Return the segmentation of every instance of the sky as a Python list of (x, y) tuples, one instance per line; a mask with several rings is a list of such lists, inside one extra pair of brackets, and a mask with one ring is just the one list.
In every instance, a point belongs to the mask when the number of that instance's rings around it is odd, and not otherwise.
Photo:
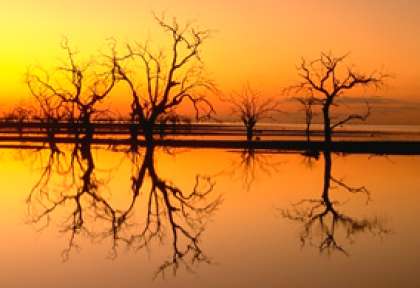
[[(106, 47), (107, 39), (114, 38), (120, 43), (149, 40), (157, 42), (163, 41), (158, 34), (158, 29), (152, 17), (152, 12), (176, 17), (179, 22), (194, 21), (195, 25), (213, 30), (212, 36), (203, 47), (203, 59), (208, 73), (222, 93), (229, 93), (240, 90), (244, 83), (249, 83), (258, 90), (263, 97), (287, 98), (281, 91), (298, 81), (296, 67), (301, 58), (314, 59), (323, 51), (330, 51), (338, 55), (350, 52), (349, 61), (361, 71), (371, 72), (378, 69), (392, 75), (382, 91), (364, 91), (364, 97), (371, 98), (378, 108), (372, 122), (392, 124), (420, 124), (417, 112), (420, 107), (420, 16), (420, 2), (415, 0), (357, 0), (351, 1), (325, 0), (285, 0), (203, 1), (181, 0), (176, 1), (162, 0), (149, 1), (139, 0), (100, 1), (96, 0), (40, 0), (36, 1), (18, 0), (12, 1), (0, 0), (0, 36), (2, 40), (0, 47), (0, 111), (6, 110), (29, 99), (29, 92), (25, 84), (25, 74), (28, 69), (37, 65), (48, 68), (58, 64), (63, 56), (60, 49), (60, 42), (63, 36), (67, 36), (83, 57), (88, 58)], [(115, 107), (121, 110), (125, 99), (115, 99)], [(222, 114), (228, 110), (219, 102), (218, 107)]]

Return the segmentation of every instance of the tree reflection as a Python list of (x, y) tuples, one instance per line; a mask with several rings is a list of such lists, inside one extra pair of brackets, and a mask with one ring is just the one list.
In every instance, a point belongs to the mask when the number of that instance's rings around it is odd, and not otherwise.
[[(196, 175), (192, 190), (188, 192), (183, 191), (171, 182), (159, 177), (155, 167), (154, 146), (147, 146), (141, 165), (139, 161), (139, 153), (132, 153), (132, 161), (136, 170), (132, 178), (132, 201), (129, 207), (120, 217), (124, 220), (128, 218), (142, 193), (147, 205), (146, 221), (141, 229), (136, 233), (129, 233), (127, 238), (123, 236), (119, 238), (135, 249), (141, 249), (148, 246), (153, 239), (162, 239), (166, 232), (163, 226), (167, 224), (172, 244), (173, 255), (159, 267), (157, 274), (164, 274), (166, 270), (171, 269), (175, 273), (181, 264), (190, 271), (193, 264), (200, 262), (210, 263), (210, 259), (205, 255), (200, 246), (200, 237), (210, 216), (215, 212), (221, 202), (220, 196), (213, 199), (211, 194), (215, 184), (211, 177)], [(150, 187), (148, 193), (142, 189), (145, 185), (146, 175), (150, 180)]]
[[(307, 244), (313, 245), (319, 248), (320, 252), (330, 254), (336, 250), (348, 256), (347, 251), (343, 245), (339, 243), (340, 236), (350, 241), (358, 234), (367, 233), (381, 236), (390, 232), (385, 226), (382, 220), (378, 217), (368, 218), (355, 218), (342, 212), (338, 209), (343, 203), (331, 200), (330, 193), (332, 189), (340, 189), (352, 193), (361, 193), (366, 195), (368, 202), (370, 198), (370, 193), (364, 186), (354, 187), (347, 185), (343, 180), (336, 178), (332, 175), (332, 159), (330, 150), (323, 151), (324, 161), (324, 170), (323, 189), (321, 199), (305, 199), (293, 205), (293, 208), (288, 210), (282, 210), (282, 216), (288, 219), (302, 224), (303, 228), (300, 234), (300, 240), (303, 246)], [(317, 240), (314, 238), (319, 237)]]
[[(77, 236), (83, 232), (94, 237), (97, 236), (90, 227), (89, 220), (102, 219), (111, 220), (111, 231), (115, 230), (117, 219), (117, 212), (102, 194), (99, 188), (105, 183), (97, 178), (95, 172), (95, 165), (90, 141), (83, 141), (76, 144), (71, 152), (70, 161), (66, 159), (65, 154), (54, 149), (50, 149), (49, 159), (43, 169), (40, 179), (33, 188), (27, 200), (29, 207), (29, 213), (34, 223), (43, 223), (47, 226), (51, 218), (60, 214), (58, 210), (62, 209), (65, 214), (65, 219), (61, 232), (69, 234), (69, 239), (67, 248), (62, 252), (63, 259), (67, 260), (72, 250), (78, 247), (76, 240)], [(62, 178), (61, 188), (50, 189), (51, 179), (58, 176)]]
[[(171, 245), (172, 255), (159, 266), (156, 275), (163, 275), (168, 270), (175, 272), (182, 266), (190, 270), (199, 262), (210, 262), (209, 257), (205, 254), (200, 245), (200, 237), (204, 231), (209, 218), (216, 210), (221, 202), (221, 197), (211, 195), (215, 184), (210, 177), (198, 175), (194, 179), (192, 190), (187, 192), (159, 176), (155, 167), (154, 146), (146, 147), (143, 154), (137, 149), (133, 150), (128, 153), (132, 163), (133, 171), (131, 178), (131, 191), (125, 205), (118, 205), (111, 196), (104, 193), (106, 181), (97, 177), (95, 162), (92, 152), (91, 141), (82, 141), (75, 145), (72, 151), (68, 165), (65, 165), (64, 154), (51, 149), (48, 161), (43, 169), (40, 179), (33, 188), (28, 198), (29, 213), (34, 223), (48, 225), (50, 218), (64, 216), (65, 220), (61, 231), (69, 237), (67, 248), (62, 252), (65, 260), (69, 257), (72, 250), (78, 247), (76, 240), (81, 233), (93, 239), (112, 239), (112, 256), (117, 256), (117, 247), (121, 244), (137, 250), (150, 247), (154, 240), (163, 241), (167, 238), (171, 239)], [(59, 190), (51, 189), (51, 179), (57, 175), (65, 177), (64, 183)]]
[(257, 173), (262, 172), (267, 175), (271, 175), (272, 173), (276, 171), (277, 167), (281, 163), (273, 161), (273, 158), (270, 151), (260, 151), (252, 147), (246, 147), (239, 151), (240, 155), (239, 160), (234, 162), (232, 174), (240, 173), (241, 178), (244, 186), (246, 190), (250, 190), (257, 177)]

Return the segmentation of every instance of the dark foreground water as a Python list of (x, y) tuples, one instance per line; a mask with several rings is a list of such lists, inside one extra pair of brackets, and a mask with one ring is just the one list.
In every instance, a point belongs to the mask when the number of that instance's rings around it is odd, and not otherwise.
[(0, 149), (0, 228), (0, 287), (271, 287), (420, 287), (419, 266), (420, 220), (420, 156), (389, 156), (321, 154), (318, 160), (306, 158), (297, 153), (187, 149), (170, 150), (159, 148), (129, 152), (124, 148), (74, 147), (70, 145), (57, 148), (61, 151)]

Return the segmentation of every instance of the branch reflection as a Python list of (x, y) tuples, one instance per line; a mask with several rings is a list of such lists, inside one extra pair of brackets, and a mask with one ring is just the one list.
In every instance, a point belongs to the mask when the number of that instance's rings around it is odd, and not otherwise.
[[(175, 273), (181, 264), (190, 271), (193, 264), (200, 262), (210, 263), (210, 259), (203, 251), (200, 246), (200, 238), (210, 217), (214, 213), (221, 203), (221, 197), (212, 195), (213, 189), (215, 184), (211, 177), (196, 175), (193, 186), (191, 191), (185, 192), (171, 182), (159, 177), (155, 167), (154, 146), (147, 146), (143, 160), (138, 152), (132, 152), (132, 161), (136, 171), (132, 177), (132, 201), (129, 208), (121, 215), (121, 219), (125, 219), (130, 215), (142, 193), (147, 206), (146, 220), (143, 228), (125, 238), (121, 237), (128, 245), (136, 249), (146, 248), (153, 239), (162, 239), (167, 231), (163, 228), (167, 225), (172, 243), (173, 255), (159, 267), (158, 274), (164, 274), (166, 270), (170, 269)], [(144, 191), (146, 175), (150, 180), (149, 192)]]
[[(95, 162), (92, 151), (91, 141), (83, 140), (75, 145), (68, 161), (64, 153), (55, 149), (51, 149), (46, 163), (42, 168), (41, 176), (28, 196), (28, 211), (33, 223), (47, 227), (51, 218), (63, 219), (61, 232), (69, 236), (68, 244), (63, 253), (64, 260), (68, 259), (72, 251), (78, 247), (77, 240), (80, 234), (97, 240), (112, 239), (112, 257), (116, 256), (120, 244), (135, 250), (149, 248), (154, 240), (159, 241), (170, 239), (172, 253), (158, 268), (155, 276), (162, 275), (169, 269), (175, 274), (181, 266), (192, 271), (193, 266), (201, 262), (211, 263), (210, 258), (205, 254), (200, 245), (201, 236), (209, 219), (221, 204), (221, 196), (213, 195), (214, 182), (212, 177), (197, 175), (193, 181), (191, 191), (186, 191), (173, 183), (160, 177), (155, 166), (155, 146), (150, 146), (144, 149), (135, 149), (123, 155), (130, 158), (133, 173), (130, 178), (131, 188), (128, 199), (124, 199), (124, 205), (117, 201), (112, 193), (105, 193), (108, 182), (97, 176)], [(64, 179), (58, 190), (51, 179), (56, 177)]]
[(380, 236), (390, 233), (390, 231), (379, 217), (367, 218), (356, 218), (339, 211), (339, 207), (345, 203), (338, 202), (331, 199), (331, 190), (337, 190), (341, 189), (350, 193), (363, 193), (369, 202), (370, 198), (370, 192), (363, 186), (357, 187), (353, 187), (347, 184), (342, 180), (334, 177), (332, 174), (332, 161), (331, 152), (327, 150), (323, 152), (324, 164), (324, 168), (323, 191), (320, 199), (305, 199), (293, 205), (292, 209), (284, 210), (281, 211), (283, 217), (302, 224), (302, 230), (300, 234), (300, 239), (302, 246), (307, 244), (316, 246), (320, 252), (330, 254), (337, 251), (349, 256), (349, 253), (341, 242), (345, 240), (351, 242), (357, 234), (369, 233), (373, 235)]
[(272, 156), (273, 151), (267, 151), (265, 150), (261, 151), (256, 149), (252, 147), (247, 147), (240, 151), (240, 157), (238, 161), (234, 161), (233, 165), (232, 174), (239, 174), (246, 190), (249, 191), (256, 180), (258, 173), (262, 173), (269, 176), (277, 171), (277, 167), (283, 163), (279, 162), (275, 162)]

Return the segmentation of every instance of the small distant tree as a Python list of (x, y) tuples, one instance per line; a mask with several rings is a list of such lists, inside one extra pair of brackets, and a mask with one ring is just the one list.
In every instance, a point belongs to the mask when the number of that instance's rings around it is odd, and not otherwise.
[(271, 118), (273, 113), (279, 112), (279, 103), (272, 98), (267, 98), (263, 99), (258, 92), (254, 91), (249, 85), (245, 85), (241, 93), (233, 93), (228, 99), (232, 106), (233, 113), (239, 116), (246, 130), (246, 136), (248, 141), (252, 141), (254, 136), (254, 130), (257, 123), (262, 119)]
[(332, 124), (331, 115), (331, 107), (337, 104), (336, 100), (346, 92), (358, 87), (370, 87), (381, 88), (387, 75), (380, 73), (365, 74), (356, 72), (352, 66), (346, 66), (345, 61), (347, 55), (337, 57), (329, 53), (321, 53), (321, 57), (309, 62), (303, 59), (298, 69), (299, 76), (303, 80), (294, 88), (305, 93), (314, 94), (313, 98), (316, 102), (321, 104), (322, 108), (325, 140), (326, 145), (330, 145), (332, 141), (332, 133), (335, 128), (354, 120), (360, 120), (365, 121), (368, 117), (370, 113), (370, 108), (367, 104), (367, 110), (365, 114), (354, 113)]
[(313, 119), (314, 114), (313, 107), (316, 103), (316, 99), (312, 96), (304, 96), (302, 97), (296, 97), (295, 100), (300, 103), (303, 107), (305, 114), (305, 121), (306, 125), (305, 132), (308, 145), (310, 142), (310, 131)]
[[(131, 121), (142, 128), (147, 145), (153, 145), (153, 129), (157, 123), (165, 114), (172, 113), (183, 103), (188, 102), (192, 104), (197, 119), (210, 116), (214, 111), (213, 107), (208, 98), (209, 92), (215, 89), (213, 83), (205, 77), (200, 54), (200, 49), (210, 35), (210, 31), (198, 29), (189, 25), (181, 26), (175, 18), (169, 23), (163, 18), (155, 15), (155, 19), (158, 24), (169, 36), (170, 46), (167, 51), (154, 52), (148, 44), (127, 45), (127, 51), (124, 55), (120, 55), (114, 62), (116, 74), (119, 80), (127, 84), (132, 97), (131, 112)], [(137, 139), (136, 128), (132, 129), (133, 136)]]
[(2, 117), (2, 120), (9, 121), (17, 121), (18, 123), (22, 123), (31, 119), (34, 111), (30, 108), (33, 108), (31, 107), (18, 106), (13, 108), (13, 109), (9, 111), (4, 113)]
[(12, 110), (7, 112), (3, 114), (1, 121), (11, 122), (17, 125), (17, 130), (20, 136), (22, 136), (24, 125), (25, 122), (30, 120), (33, 116), (33, 111), (32, 107), (17, 106), (12, 109)]

